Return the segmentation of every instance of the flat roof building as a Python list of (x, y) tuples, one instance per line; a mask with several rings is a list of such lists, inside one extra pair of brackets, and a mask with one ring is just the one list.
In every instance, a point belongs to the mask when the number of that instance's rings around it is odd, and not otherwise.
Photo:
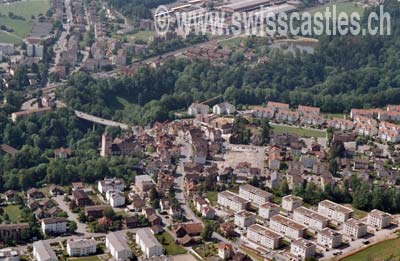
[(270, 193), (264, 190), (248, 184), (244, 184), (246, 185), (241, 185), (239, 188), (239, 196), (254, 203), (258, 205), (260, 205), (272, 200), (274, 196)]
[(298, 223), (291, 219), (285, 217), (279, 214), (279, 215), (272, 216), (270, 220), (269, 227), (273, 230), (286, 236), (289, 238), (294, 239), (302, 238), (306, 230), (306, 227)]
[(343, 228), (343, 234), (349, 236), (353, 238), (358, 238), (362, 237), (367, 234), (367, 225), (356, 219), (352, 218), (350, 218), (344, 223)]
[(38, 241), (33, 243), (33, 257), (34, 257), (36, 261), (57, 261), (59, 260), (55, 253), (48, 243), (44, 241)]
[(368, 225), (377, 229), (382, 229), (390, 225), (392, 220), (392, 216), (389, 214), (376, 209), (373, 209), (368, 215), (367, 219), (367, 223)]
[(334, 230), (329, 228), (325, 228), (317, 234), (317, 243), (322, 246), (326, 248), (331, 249), (335, 248), (341, 245), (342, 243), (342, 234), (341, 234)]
[(294, 210), (293, 219), (298, 222), (306, 226), (315, 230), (321, 230), (327, 226), (328, 226), (329, 219), (326, 217), (310, 209), (309, 209), (302, 206)]
[(324, 200), (318, 204), (318, 212), (322, 215), (332, 219), (338, 222), (344, 222), (351, 217), (352, 213), (354, 212), (351, 208), (345, 207), (341, 205), (328, 200)]
[(246, 236), (248, 240), (257, 244), (271, 249), (275, 249), (279, 247), (280, 243), (283, 238), (283, 236), (266, 227), (262, 226), (258, 224), (252, 224), (247, 230), (247, 234)]
[(300, 197), (292, 195), (287, 195), (282, 198), (282, 208), (290, 212), (291, 212), (295, 209), (303, 205), (303, 199)]
[(218, 193), (218, 204), (222, 206), (233, 210), (236, 211), (246, 210), (247, 207), (249, 203), (249, 201), (243, 198), (232, 192), (228, 191), (223, 191)]

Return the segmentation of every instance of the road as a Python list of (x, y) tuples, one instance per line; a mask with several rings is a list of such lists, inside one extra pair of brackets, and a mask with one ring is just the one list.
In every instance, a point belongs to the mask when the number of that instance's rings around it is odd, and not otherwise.
[(87, 225), (79, 221), (79, 216), (77, 213), (73, 213), (70, 209), (68, 205), (64, 200), (64, 196), (60, 195), (52, 198), (53, 199), (57, 202), (59, 208), (61, 209), (68, 214), (68, 219), (72, 221), (75, 221), (77, 225), (77, 231), (75, 231), (79, 234), (88, 234), (87, 231)]
[(185, 216), (190, 220), (196, 222), (203, 223), (201, 219), (197, 217), (188, 204), (187, 200), (184, 193), (184, 176), (185, 178), (184, 165), (185, 163), (190, 161), (193, 156), (193, 150), (191, 144), (178, 136), (176, 142), (181, 146), (181, 153), (184, 157), (179, 162), (177, 168), (177, 178), (175, 178), (175, 195), (185, 213)]

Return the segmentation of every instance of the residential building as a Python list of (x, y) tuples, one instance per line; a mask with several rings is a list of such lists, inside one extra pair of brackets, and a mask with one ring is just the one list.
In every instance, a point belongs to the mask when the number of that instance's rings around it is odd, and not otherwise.
[(341, 234), (334, 230), (329, 228), (325, 228), (319, 232), (317, 236), (317, 243), (322, 246), (326, 248), (331, 249), (335, 248), (341, 245), (342, 243), (342, 234)]
[(119, 231), (120, 232), (113, 232), (106, 235), (106, 246), (113, 258), (117, 260), (129, 260), (133, 256), (132, 251), (127, 242), (128, 242), (127, 238), (123, 232)]
[(247, 207), (249, 203), (249, 201), (240, 197), (236, 194), (232, 192), (228, 191), (223, 191), (218, 193), (218, 204), (222, 206), (233, 210), (236, 211), (246, 210)]
[(19, 255), (17, 250), (13, 250), (12, 248), (3, 248), (5, 249), (0, 249), (0, 261), (19, 261), (20, 259)]
[(320, 108), (316, 107), (307, 106), (301, 105), (299, 105), (297, 111), (298, 109), (298, 111), (301, 115), (310, 114), (319, 115), (320, 113)]
[(310, 241), (308, 241), (304, 239), (299, 239), (291, 242), (290, 253), (296, 257), (299, 257), (303, 259), (314, 256), (316, 252), (316, 245)]
[(144, 229), (139, 229), (136, 233), (136, 243), (140, 248), (144, 254), (145, 258), (150, 258), (154, 256), (160, 256), (164, 254), (164, 250), (163, 248), (149, 228), (142, 228)]
[(368, 215), (367, 219), (367, 223), (368, 225), (377, 229), (382, 229), (387, 227), (391, 224), (392, 218), (393, 217), (389, 214), (376, 209), (373, 209)]
[(121, 192), (124, 191), (125, 185), (125, 181), (122, 179), (113, 178), (109, 179), (106, 178), (106, 179), (99, 181), (98, 182), (98, 191), (103, 194), (107, 192), (108, 190), (112, 190)]
[(288, 237), (288, 238), (295, 239), (303, 237), (304, 234), (306, 230), (306, 227), (294, 221), (279, 214), (274, 216), (270, 218), (270, 222), (269, 226), (271, 229)]
[(104, 210), (110, 206), (104, 205), (96, 205), (92, 206), (86, 206), (85, 209), (85, 215), (89, 217), (98, 218), (99, 218), (103, 217), (104, 213)]
[(253, 213), (245, 210), (243, 211), (238, 212), (235, 214), (234, 221), (235, 225), (236, 225), (242, 228), (246, 228), (255, 223), (256, 223), (256, 214)]
[(349, 236), (353, 238), (359, 238), (364, 236), (367, 232), (367, 225), (356, 219), (352, 218), (350, 218), (344, 223), (343, 228), (343, 235), (345, 235)]
[(125, 204), (125, 197), (123, 193), (121, 192), (116, 191), (112, 190), (108, 190), (106, 193), (106, 198), (109, 203), (111, 207), (117, 207), (124, 206)]
[(270, 193), (262, 189), (253, 186), (248, 184), (244, 184), (246, 185), (241, 185), (239, 188), (239, 196), (249, 201), (258, 205), (260, 205), (270, 201), (273, 199), (273, 195)]
[(41, 220), (41, 228), (43, 233), (46, 234), (61, 234), (67, 232), (68, 222), (68, 220), (64, 218), (45, 218)]
[(230, 259), (232, 256), (234, 252), (233, 253), (233, 249), (232, 245), (224, 242), (220, 242), (218, 245), (218, 255), (221, 259), (226, 260)]
[(282, 208), (290, 212), (291, 212), (295, 209), (303, 205), (303, 199), (300, 197), (292, 195), (287, 195), (282, 198)]
[(280, 213), (280, 206), (276, 204), (269, 202), (266, 203), (261, 205), (260, 204), (258, 215), (261, 217), (266, 219), (270, 219), (272, 216), (277, 215)]
[(188, 109), (188, 114), (194, 116), (199, 114), (201, 115), (208, 114), (209, 110), (209, 106), (204, 104), (198, 103), (192, 103), (190, 107)]
[(72, 194), (73, 199), (78, 207), (84, 207), (91, 204), (91, 201), (88, 195), (83, 190), (77, 189), (73, 191)]
[(137, 175), (135, 178), (135, 187), (137, 191), (137, 192), (142, 194), (148, 192), (153, 188), (156, 186), (156, 185), (153, 179), (148, 175)]
[(230, 115), (234, 114), (236, 110), (235, 106), (227, 102), (224, 102), (213, 106), (213, 113), (219, 115), (225, 114)]
[(33, 243), (33, 254), (34, 260), (39, 261), (57, 261), (59, 260), (55, 253), (49, 244), (45, 241), (37, 241)]
[(260, 107), (255, 107), (253, 110), (253, 116), (257, 118), (263, 118), (272, 119), (274, 117), (274, 113), (275, 113), (274, 109), (270, 108)]
[(132, 135), (124, 138), (119, 138), (113, 139), (111, 135), (109, 133), (105, 132), (102, 136), (102, 142), (100, 155), (103, 157), (110, 156), (130, 156), (135, 152), (137, 147), (137, 143), (135, 141), (135, 136)]
[(352, 216), (353, 211), (351, 208), (345, 207), (341, 205), (328, 200), (324, 200), (318, 204), (318, 213), (322, 215), (332, 219), (338, 222), (344, 222)]
[(328, 218), (310, 209), (309, 209), (302, 206), (300, 207), (299, 207), (294, 210), (293, 219), (301, 224), (305, 225), (309, 228), (316, 230), (321, 230), (327, 226), (328, 226), (329, 220)]
[(267, 104), (267, 108), (270, 108), (277, 112), (279, 110), (289, 110), (289, 104), (282, 103), (278, 102), (274, 102), (270, 101)]
[(15, 240), (19, 239), (26, 233), (30, 230), (30, 225), (27, 223), (20, 223), (18, 224), (0, 224), (0, 241)]
[(333, 118), (332, 120), (328, 120), (327, 123), (328, 126), (337, 129), (345, 131), (348, 130), (352, 130), (354, 127), (354, 123), (350, 120), (343, 119), (339, 118)]
[(67, 252), (69, 256), (77, 257), (84, 256), (92, 255), (96, 253), (97, 249), (97, 244), (96, 240), (92, 238), (93, 239), (84, 239), (68, 240), (67, 243)]
[(280, 243), (283, 239), (282, 235), (279, 234), (266, 227), (262, 226), (258, 224), (254, 224), (249, 227), (248, 226), (246, 238), (250, 241), (267, 248), (271, 249), (275, 249), (279, 247)]

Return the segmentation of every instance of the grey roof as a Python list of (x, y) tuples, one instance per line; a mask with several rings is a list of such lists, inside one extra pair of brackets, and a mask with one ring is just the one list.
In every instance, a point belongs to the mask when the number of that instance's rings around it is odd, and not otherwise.
[(109, 233), (106, 237), (110, 243), (115, 249), (116, 251), (129, 250), (129, 251), (131, 250), (127, 242), (128, 241), (124, 233), (120, 232), (112, 232), (114, 233)]
[(92, 238), (93, 239), (83, 239), (73, 240), (69, 240), (67, 244), (72, 248), (84, 248), (92, 246), (96, 246), (97, 244), (96, 240)]
[(53, 250), (47, 242), (43, 241), (38, 241), (32, 244), (34, 249), (38, 254), (41, 260), (58, 260), (57, 256), (56, 255)]
[(149, 228), (144, 228), (139, 230), (138, 230), (136, 234), (139, 238), (139, 239), (143, 241), (146, 246), (146, 247), (150, 248), (155, 246), (162, 247), (161, 245), (155, 237), (154, 235)]

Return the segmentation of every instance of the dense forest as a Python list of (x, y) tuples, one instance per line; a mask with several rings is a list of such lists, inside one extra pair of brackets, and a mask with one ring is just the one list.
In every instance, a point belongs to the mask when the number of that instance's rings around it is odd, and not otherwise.
[(301, 104), (321, 107), (321, 111), (336, 113), (348, 112), (352, 108), (380, 107), (389, 104), (396, 104), (400, 102), (400, 59), (399, 10), (396, 1), (385, 1), (385, 10), (391, 12), (391, 23), (392, 27), (390, 36), (324, 36), (320, 38), (320, 45), (313, 54), (285, 54), (281, 52), (270, 52), (271, 61), (265, 64), (252, 64), (242, 63), (243, 55), (236, 53), (223, 63), (212, 63), (208, 61), (176, 59), (168, 61), (158, 69), (141, 68), (133, 77), (108, 80), (97, 80), (83, 74), (76, 75), (61, 95), (74, 108), (98, 115), (137, 124), (146, 124), (159, 120), (163, 120), (173, 117), (172, 111), (185, 108), (193, 101), (202, 100), (222, 94), (225, 100), (237, 105), (262, 104), (269, 100), (286, 102), (294, 106)]
[(131, 1), (123, 0), (107, 0), (108, 3), (113, 7), (120, 11), (123, 15), (128, 17), (132, 19), (145, 18), (151, 18), (152, 17), (150, 9), (156, 8), (160, 5), (163, 5), (175, 2), (174, 0), (129, 0)]
[[(64, 109), (44, 114), (40, 117), (33, 116), (14, 123), (8, 119), (4, 111), (0, 111), (0, 144), (6, 143), (18, 149), (17, 154), (13, 156), (0, 152), (0, 191), (11, 189), (19, 190), (34, 187), (39, 187), (43, 184), (48, 183), (67, 185), (74, 181), (94, 182), (107, 176), (123, 177), (129, 181), (133, 179), (135, 174), (134, 168), (139, 163), (139, 158), (122, 158), (114, 157), (102, 159), (99, 155), (100, 138), (105, 129), (101, 128), (93, 130), (91, 125), (77, 118), (74, 112)], [(70, 147), (73, 153), (72, 157), (65, 159), (59, 159), (54, 157), (54, 150), (61, 147)], [(110, 129), (111, 133), (119, 134), (118, 130)]]

